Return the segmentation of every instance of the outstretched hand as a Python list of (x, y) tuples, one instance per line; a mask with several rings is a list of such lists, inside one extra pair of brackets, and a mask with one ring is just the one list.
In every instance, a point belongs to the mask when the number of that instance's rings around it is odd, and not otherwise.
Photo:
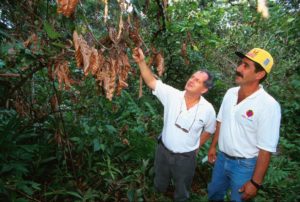
[(135, 48), (134, 47), (132, 56), (136, 63), (142, 63), (140, 62), (144, 61), (145, 56), (144, 55), (143, 51), (139, 48)]

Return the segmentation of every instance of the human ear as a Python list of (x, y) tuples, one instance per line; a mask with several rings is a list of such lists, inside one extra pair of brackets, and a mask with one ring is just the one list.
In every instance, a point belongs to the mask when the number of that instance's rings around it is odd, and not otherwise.
[(264, 71), (260, 71), (256, 73), (257, 80), (258, 78), (259, 80), (263, 78), (266, 74), (266, 72)]
[(206, 88), (202, 90), (202, 94), (205, 94), (208, 90), (208, 88)]

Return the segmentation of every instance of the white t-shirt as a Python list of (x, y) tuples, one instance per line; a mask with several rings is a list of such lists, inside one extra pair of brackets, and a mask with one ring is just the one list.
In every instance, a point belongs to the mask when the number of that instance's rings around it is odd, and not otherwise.
[(278, 143), (280, 126), (281, 112), (280, 106), (278, 102), (264, 90), (260, 85), (260, 89), (239, 103), (237, 105), (239, 87), (235, 87), (228, 90), (225, 95), (217, 117), (217, 119), (221, 124), (218, 143), (220, 151), (232, 156), (251, 158), (258, 156), (259, 148), (271, 152), (276, 152), (276, 148)]
[[(211, 134), (215, 132), (216, 116), (215, 111), (213, 107), (205, 98), (201, 96), (199, 103), (195, 105), (187, 111), (184, 97), (185, 91), (180, 91), (170, 86), (165, 84), (158, 80), (153, 94), (156, 95), (163, 105), (164, 107), (164, 124), (162, 134), (162, 140), (165, 146), (170, 150), (174, 152), (180, 153), (189, 152), (195, 150), (199, 147), (200, 136), (204, 130)], [(183, 127), (189, 130), (188, 134), (181, 129), (176, 126), (175, 123), (179, 124)]]

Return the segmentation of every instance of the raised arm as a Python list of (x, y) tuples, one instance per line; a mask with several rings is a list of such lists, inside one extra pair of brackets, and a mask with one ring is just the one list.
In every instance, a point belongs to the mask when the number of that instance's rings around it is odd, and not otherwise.
[(142, 50), (139, 48), (135, 48), (133, 51), (133, 58), (138, 65), (139, 66), (142, 77), (146, 84), (150, 89), (154, 90), (156, 85), (156, 81), (157, 81), (153, 74), (151, 70), (147, 65), (145, 61), (145, 57)]

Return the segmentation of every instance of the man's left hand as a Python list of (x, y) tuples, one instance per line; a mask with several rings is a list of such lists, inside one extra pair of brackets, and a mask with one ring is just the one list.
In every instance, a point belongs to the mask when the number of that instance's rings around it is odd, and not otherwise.
[(257, 191), (258, 191), (256, 187), (249, 181), (245, 183), (239, 190), (239, 192), (242, 192), (243, 193), (242, 198), (243, 200), (247, 200), (252, 198), (256, 196), (257, 195)]

